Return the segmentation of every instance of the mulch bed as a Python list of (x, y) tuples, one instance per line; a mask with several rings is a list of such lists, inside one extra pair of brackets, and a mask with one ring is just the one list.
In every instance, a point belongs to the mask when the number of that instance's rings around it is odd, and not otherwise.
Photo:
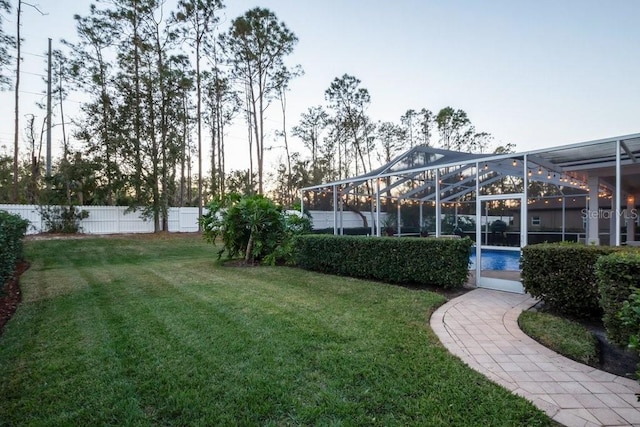
[(19, 284), (19, 277), (29, 268), (30, 264), (26, 260), (18, 263), (13, 277), (5, 283), (0, 292), (0, 334), (2, 334), (5, 325), (16, 311), (18, 305), (21, 300), (21, 294)]

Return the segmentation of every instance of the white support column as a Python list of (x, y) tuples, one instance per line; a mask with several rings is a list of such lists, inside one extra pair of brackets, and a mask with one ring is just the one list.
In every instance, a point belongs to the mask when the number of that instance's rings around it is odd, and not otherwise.
[(599, 232), (599, 200), (598, 196), (599, 190), (599, 178), (590, 176), (587, 180), (587, 184), (589, 189), (589, 197), (587, 205), (587, 230), (586, 243), (592, 245), (600, 245)]
[(482, 234), (482, 226), (481, 222), (482, 216), (482, 205), (480, 197), (479, 163), (476, 161), (476, 198), (475, 196), (476, 204), (476, 242), (475, 246), (476, 256), (476, 262), (475, 285), (477, 285), (481, 276), (481, 256)]
[(616, 183), (615, 206), (615, 246), (620, 246), (621, 244), (621, 194), (622, 181), (621, 162), (621, 141), (617, 139), (616, 144)]
[(562, 197), (562, 240), (564, 243), (565, 239), (566, 221), (566, 197), (564, 194)]
[(334, 235), (338, 235), (338, 195), (337, 186), (333, 184), (332, 190), (333, 188), (333, 221)]
[(401, 237), (401, 200), (399, 197), (397, 200), (397, 233), (398, 237)]
[(347, 194), (339, 193), (339, 204), (340, 212), (339, 219), (339, 227), (340, 229), (339, 234), (342, 235), (344, 234), (344, 226), (343, 217), (344, 205), (344, 201), (343, 197)]
[(436, 168), (435, 191), (436, 191), (435, 196), (435, 207), (436, 237), (440, 237), (441, 233), (441, 204), (440, 200), (441, 192), (440, 187), (441, 189), (440, 182), (440, 170)]
[(627, 195), (625, 216), (627, 236), (627, 242), (635, 242), (635, 236), (637, 215), (637, 211), (635, 205), (635, 195), (631, 194)]
[(523, 205), (521, 208), (522, 223), (521, 240), (521, 247), (524, 247), (528, 245), (528, 230), (529, 226), (528, 215), (528, 195), (529, 193), (528, 188), (529, 184), (528, 175), (528, 156), (526, 153), (523, 158)]
[(457, 228), (458, 226), (458, 200), (455, 200), (454, 203), (454, 228)]
[(300, 217), (303, 218), (304, 216), (304, 190), (302, 190), (300, 196)]
[(423, 205), (424, 203), (421, 199), (419, 202), (419, 225), (420, 233), (422, 230), (423, 225), (424, 227), (423, 212)]
[(617, 213), (618, 212), (615, 206), (618, 204), (615, 199), (615, 195), (613, 195), (611, 203), (611, 215), (609, 218), (609, 227), (610, 231), (609, 236), (609, 246), (616, 246), (616, 235), (615, 230), (618, 219), (616, 217), (618, 216)]
[(376, 236), (381, 238), (380, 210), (380, 181), (379, 177), (376, 181), (376, 232)]
[(484, 236), (485, 240), (484, 243), (487, 247), (489, 244), (488, 240), (489, 232), (489, 205), (488, 201), (485, 205), (485, 210), (484, 214), (485, 218), (485, 229)]

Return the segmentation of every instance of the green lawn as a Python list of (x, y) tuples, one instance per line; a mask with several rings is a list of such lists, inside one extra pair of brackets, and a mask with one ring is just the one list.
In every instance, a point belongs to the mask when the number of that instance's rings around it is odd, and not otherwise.
[(582, 363), (592, 366), (597, 367), (599, 362), (598, 349), (598, 342), (594, 334), (581, 324), (549, 313), (529, 311), (523, 311), (520, 316), (518, 322), (521, 329), (527, 334), (545, 346), (565, 356)]
[(215, 250), (194, 235), (27, 242), (26, 253), (33, 266), (22, 277), (23, 302), (0, 339), (0, 425), (405, 425), (516, 426), (549, 425), (553, 423), (531, 404), (486, 380), (446, 352), (428, 326), (429, 314), (444, 301), (435, 293), (281, 267), (221, 267), (215, 261)]

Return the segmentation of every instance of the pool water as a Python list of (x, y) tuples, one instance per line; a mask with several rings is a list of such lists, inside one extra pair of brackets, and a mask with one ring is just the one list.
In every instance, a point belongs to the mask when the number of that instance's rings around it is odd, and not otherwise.
[[(488, 249), (482, 249), (482, 270), (520, 271), (519, 261), (520, 262), (520, 251), (508, 251)], [(470, 257), (471, 264), (469, 268), (474, 270), (476, 267), (476, 258), (475, 247)]]

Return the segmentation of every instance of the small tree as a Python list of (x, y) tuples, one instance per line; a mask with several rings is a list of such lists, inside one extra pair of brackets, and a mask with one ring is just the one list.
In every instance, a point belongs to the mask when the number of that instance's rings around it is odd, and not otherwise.
[(261, 195), (252, 195), (240, 196), (236, 192), (209, 203), (207, 214), (203, 215), (202, 226), (205, 239), (213, 244), (218, 237), (222, 238), (223, 247), (218, 253), (219, 259), (226, 250), (228, 259), (242, 255), (246, 263), (265, 262), (271, 264), (290, 262), (291, 257), (289, 241), (293, 235), (303, 233), (310, 230), (310, 221), (305, 217), (287, 214), (271, 200)]

